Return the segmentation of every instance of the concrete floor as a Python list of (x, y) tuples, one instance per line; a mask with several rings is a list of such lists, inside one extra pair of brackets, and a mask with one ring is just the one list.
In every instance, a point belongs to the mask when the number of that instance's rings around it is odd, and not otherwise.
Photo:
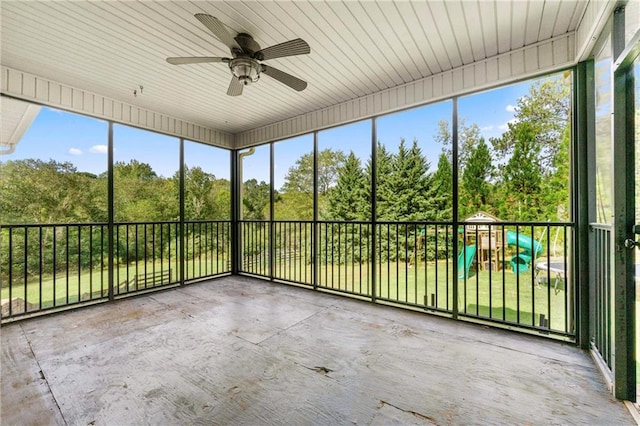
[(177, 289), (6, 325), (1, 328), (2, 352), (1, 425), (60, 424), (83, 425), (264, 424), (360, 424), (381, 425), (404, 424), (636, 424), (622, 403), (612, 398), (589, 356), (572, 346), (537, 338), (415, 313), (247, 278), (230, 277)]

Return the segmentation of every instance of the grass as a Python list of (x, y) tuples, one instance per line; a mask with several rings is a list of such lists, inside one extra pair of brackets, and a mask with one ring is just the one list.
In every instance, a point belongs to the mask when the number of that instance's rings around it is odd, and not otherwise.
[[(27, 301), (27, 311), (31, 311), (77, 303), (81, 301), (99, 299), (108, 296), (108, 270), (106, 266), (102, 269), (97, 267), (91, 271), (87, 270), (63, 272), (58, 273), (54, 276), (50, 274), (39, 277), (28, 277), (26, 288), (24, 283), (14, 283), (11, 289), (4, 285), (0, 289), (0, 299), (19, 298)], [(155, 287), (172, 283), (179, 281), (179, 267), (175, 260), (165, 262), (133, 262), (127, 265), (120, 265), (114, 270), (116, 294), (120, 294), (151, 287)], [(226, 260), (209, 256), (195, 261), (188, 260), (185, 264), (185, 278), (189, 279), (223, 272), (227, 270)], [(25, 307), (18, 307), (18, 312), (23, 312)]]
[[(458, 282), (458, 310), (462, 314), (506, 321), (531, 326), (539, 326), (543, 315), (550, 329), (562, 332), (569, 331), (566, 314), (570, 301), (561, 283), (557, 292), (545, 283), (539, 285), (530, 271), (515, 275), (509, 270), (494, 272), (482, 271)], [(430, 262), (413, 265), (403, 262), (385, 262), (376, 265), (377, 297), (388, 301), (452, 311), (454, 304), (453, 291), (452, 264), (445, 261)], [(108, 280), (106, 268), (101, 270), (70, 272), (68, 278), (65, 273), (28, 279), (26, 287), (21, 283), (13, 286), (10, 297), (28, 300), (27, 311), (64, 305), (108, 296)], [(115, 270), (116, 294), (152, 287), (179, 281), (179, 269), (174, 259), (172, 263), (142, 262), (121, 265)], [(320, 264), (318, 268), (318, 285), (323, 288), (367, 296), (372, 295), (373, 271), (371, 263), (355, 264)], [(191, 259), (186, 262), (185, 277), (189, 279), (228, 271), (228, 260), (209, 255), (198, 259)], [(275, 264), (274, 278), (311, 284), (313, 277), (311, 265), (292, 259), (288, 259)], [(268, 274), (267, 261), (260, 265), (246, 265), (245, 271), (264, 275)], [(0, 291), (1, 299), (9, 298), (9, 288), (4, 286)]]
[[(476, 274), (472, 272), (467, 279), (459, 280), (458, 309), (461, 314), (501, 320), (531, 326), (541, 326), (541, 314), (550, 329), (561, 332), (571, 332), (567, 314), (571, 303), (561, 281), (555, 289), (553, 280), (550, 287), (546, 280), (538, 281), (531, 271), (514, 274), (510, 269), (496, 272), (482, 271)], [(423, 306), (451, 311), (454, 305), (453, 292), (452, 263), (444, 261), (413, 265), (403, 262), (384, 262), (376, 267), (377, 298), (404, 304)], [(372, 293), (372, 267), (370, 263), (333, 265), (320, 263), (318, 267), (318, 287), (370, 297)], [(275, 264), (274, 278), (312, 284), (313, 274), (311, 265), (302, 265), (289, 261)], [(268, 261), (259, 265), (247, 265), (245, 271), (268, 276)]]

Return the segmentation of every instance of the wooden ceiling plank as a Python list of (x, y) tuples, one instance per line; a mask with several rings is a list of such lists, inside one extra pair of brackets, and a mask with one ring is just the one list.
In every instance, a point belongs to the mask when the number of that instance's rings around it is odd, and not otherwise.
[(426, 2), (417, 2), (415, 3), (411, 3), (416, 14), (421, 17), (422, 26), (421, 27), (424, 33), (424, 37), (430, 45), (435, 57), (437, 58), (440, 72), (448, 70), (452, 68), (451, 60), (449, 58), (446, 52), (444, 44), (439, 33), (428, 3)]
[[(470, 27), (466, 19), (465, 11), (467, 4), (457, 0), (455, 1), (449, 1), (445, 3), (448, 17), (456, 42), (457, 47), (461, 58), (462, 64), (468, 64), (475, 61), (470, 36)], [(469, 4), (473, 7), (473, 3)]]
[(509, 50), (515, 50), (524, 46), (524, 40), (526, 36), (526, 31), (528, 20), (528, 14), (531, 3), (529, 2), (518, 1), (512, 3), (510, 24), (511, 34)]
[(368, 10), (367, 3), (351, 2), (345, 2), (346, 9), (349, 11), (349, 22), (352, 22), (354, 26), (359, 26), (365, 41), (368, 45), (375, 46), (380, 53), (375, 54), (375, 56), (378, 66), (384, 69), (392, 78), (395, 86), (403, 84), (408, 80), (406, 71), (403, 72), (404, 64), (394, 63), (393, 58), (398, 58), (397, 55), (389, 44), (384, 38), (378, 27), (379, 23), (373, 21), (371, 16)]
[(497, 6), (495, 0), (491, 1), (480, 1), (478, 4), (481, 18), (483, 33), (483, 40), (486, 57), (492, 57), (498, 54), (498, 28), (496, 20), (496, 8)]
[(540, 27), (538, 37), (538, 41), (542, 41), (551, 38), (553, 33), (560, 6), (560, 0), (545, 0), (544, 7), (542, 17), (540, 23)]
[(420, 55), (421, 60), (428, 71), (428, 75), (423, 73), (425, 77), (440, 72), (441, 68), (422, 27), (421, 17), (414, 11), (412, 2), (400, 1), (394, 3), (406, 26), (413, 40), (416, 50)]
[(571, 1), (563, 1), (559, 6), (555, 24), (553, 29), (552, 36), (553, 37), (565, 34), (571, 31), (571, 25), (574, 15), (576, 8), (576, 4)]
[[(298, 7), (302, 9), (308, 16), (314, 17), (318, 24), (327, 29), (327, 35), (330, 39), (333, 45), (331, 49), (335, 52), (342, 54), (341, 65), (348, 67), (355, 67), (363, 70), (361, 77), (363, 81), (371, 91), (378, 91), (388, 87), (391, 80), (386, 72), (377, 72), (378, 65), (373, 57), (366, 54), (360, 40), (355, 37), (351, 31), (352, 25), (346, 25), (343, 21), (344, 17), (337, 16), (330, 4), (318, 2), (312, 3), (299, 3)], [(363, 72), (366, 70), (371, 70), (371, 72)]]
[(498, 39), (497, 37), (498, 45), (498, 53), (504, 53), (510, 50), (512, 45), (511, 38), (513, 19), (512, 15), (513, 11), (512, 2), (501, 1), (496, 3), (496, 20)]
[(308, 18), (305, 14), (292, 3), (274, 3), (260, 3), (255, 6), (262, 8), (262, 12), (273, 25), (278, 25), (287, 26), (297, 34), (305, 34), (305, 40), (311, 45), (315, 52), (314, 65), (317, 67), (316, 72), (326, 79), (329, 87), (328, 93), (342, 94), (345, 98), (349, 99), (358, 97), (364, 95), (364, 90), (355, 86), (346, 73), (346, 69), (340, 66), (331, 66), (341, 62), (331, 50), (327, 40), (322, 40), (317, 34), (322, 34), (322, 30), (316, 27), (315, 23)]
[(544, 1), (536, 1), (534, 2), (528, 2), (528, 7), (527, 11), (525, 28), (524, 45), (527, 45), (535, 43), (538, 41), (540, 21), (542, 17), (544, 6)]
[(473, 1), (465, 2), (463, 8), (465, 24), (466, 25), (473, 55), (474, 61), (479, 61), (484, 59), (487, 57), (483, 40), (484, 34), (478, 1)]
[(395, 57), (399, 62), (404, 64), (403, 80), (406, 82), (413, 81), (423, 77), (416, 60), (416, 48), (410, 35), (410, 31), (406, 27), (402, 19), (398, 14), (398, 10), (392, 2), (371, 2), (366, 4), (367, 11), (373, 22), (378, 23), (378, 31), (383, 35)]
[(434, 20), (438, 34), (443, 43), (444, 49), (453, 69), (462, 65), (463, 63), (459, 47), (451, 26), (451, 21), (448, 14), (447, 8), (443, 0), (429, 1), (428, 5)]

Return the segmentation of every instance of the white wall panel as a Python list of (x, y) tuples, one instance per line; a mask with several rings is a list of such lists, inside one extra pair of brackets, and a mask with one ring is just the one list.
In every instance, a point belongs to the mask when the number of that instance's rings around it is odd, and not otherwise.
[[(72, 108), (73, 106), (72, 98), (73, 96), (73, 92), (71, 88), (63, 85), (61, 85), (61, 98), (60, 105), (64, 108)], [(20, 95), (23, 95), (23, 92), (20, 92)]]
[[(51, 81), (11, 68), (2, 66), (1, 71), (2, 78), (1, 87), (1, 93), (14, 97), (44, 105), (92, 116), (101, 119), (111, 119), (122, 124), (131, 125), (180, 137), (184, 137), (212, 145), (229, 148), (233, 147), (233, 135), (223, 132), (168, 117), (159, 113), (155, 113), (159, 119), (153, 119), (154, 112), (96, 94)], [(166, 124), (173, 122), (173, 126)]]
[(486, 61), (474, 64), (473, 68), (474, 72), (474, 86), (484, 86), (487, 82)]
[(511, 72), (516, 75), (524, 74), (525, 70), (525, 66), (524, 53), (521, 49), (512, 53), (510, 60)]
[(539, 68), (546, 68), (550, 67), (553, 63), (554, 59), (553, 52), (553, 45), (551, 41), (545, 42), (540, 45), (538, 51)]
[[(575, 35), (571, 33), (557, 37), (552, 40), (526, 47), (412, 82), (306, 114), (304, 120), (296, 117), (266, 126), (240, 133), (235, 135), (235, 147), (240, 148), (260, 144), (362, 119), (381, 114), (425, 103), (433, 102), (455, 96), (504, 84), (543, 73), (567, 67), (575, 64)], [(283, 131), (282, 123), (299, 120), (305, 125), (293, 128), (289, 131)], [(467, 85), (467, 80), (475, 81), (472, 85)], [(412, 95), (406, 95), (410, 90)]]
[(487, 82), (488, 84), (492, 84), (498, 81), (499, 80), (498, 71), (498, 60), (494, 58), (490, 58), (485, 62), (486, 64), (486, 70)]
[(61, 100), (61, 87), (59, 84), (52, 82), (48, 82), (49, 87), (47, 101), (52, 103), (53, 104), (60, 104)]

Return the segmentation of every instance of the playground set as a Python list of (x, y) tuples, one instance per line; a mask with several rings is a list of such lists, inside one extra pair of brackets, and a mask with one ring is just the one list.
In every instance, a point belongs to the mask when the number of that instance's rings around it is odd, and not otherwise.
[[(501, 220), (485, 212), (478, 212), (464, 220), (467, 224), (458, 231), (465, 234), (465, 245), (458, 257), (458, 279), (464, 279), (468, 277), (472, 266), (476, 265), (479, 270), (488, 269), (498, 271), (502, 269), (504, 262), (502, 258), (504, 244), (508, 247), (515, 247), (518, 251), (509, 261), (512, 272), (516, 274), (528, 271), (535, 259), (540, 257), (543, 251), (543, 245), (526, 234), (516, 232), (495, 226), (490, 225)], [(473, 263), (477, 257), (477, 263)]]

